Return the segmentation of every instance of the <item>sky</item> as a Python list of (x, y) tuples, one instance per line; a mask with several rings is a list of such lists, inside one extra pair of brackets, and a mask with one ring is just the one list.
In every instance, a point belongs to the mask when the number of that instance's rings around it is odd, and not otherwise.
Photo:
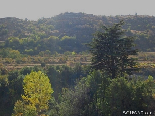
[(104, 15), (108, 16), (113, 15), (111, 16), (120, 15), (135, 15), (136, 12), (139, 15), (146, 15), (155, 16), (155, 5), (154, 7), (155, 0), (0, 0), (0, 18), (11, 17), (15, 17), (17, 18), (24, 19), (26, 18), (30, 20), (37, 20), (42, 17), (47, 18), (54, 17), (52, 16), (58, 15), (61, 13), (70, 12), (74, 12), (76, 13), (81, 12), (89, 14), (100, 15)]

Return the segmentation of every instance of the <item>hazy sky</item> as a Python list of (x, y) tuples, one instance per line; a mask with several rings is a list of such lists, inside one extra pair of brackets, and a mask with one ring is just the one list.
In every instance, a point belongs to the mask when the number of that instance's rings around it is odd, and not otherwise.
[(15, 17), (24, 19), (27, 18), (31, 20), (36, 20), (43, 17), (47, 18), (52, 17), (61, 13), (68, 12), (82, 12), (90, 14), (99, 15), (122, 15), (126, 15), (130, 14), (133, 15), (136, 13), (139, 15), (154, 15), (155, 17), (155, 0), (0, 0), (0, 18), (9, 17)]

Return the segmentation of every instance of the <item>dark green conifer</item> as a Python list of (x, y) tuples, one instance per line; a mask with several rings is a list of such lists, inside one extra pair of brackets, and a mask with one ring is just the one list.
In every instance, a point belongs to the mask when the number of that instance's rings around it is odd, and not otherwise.
[(114, 78), (119, 75), (119, 76), (123, 76), (125, 73), (128, 74), (132, 74), (132, 71), (137, 69), (133, 67), (137, 64), (136, 63), (134, 58), (129, 58), (129, 55), (136, 55), (138, 50), (134, 49), (134, 43), (133, 45), (134, 39), (134, 37), (129, 36), (125, 36), (125, 30), (122, 29), (122, 25), (124, 24), (124, 21), (120, 21), (120, 23), (115, 24), (109, 27), (103, 26), (102, 27), (100, 31), (98, 31), (94, 34), (94, 38), (92, 42), (90, 44), (89, 42), (90, 51), (92, 55), (92, 64), (91, 64), (93, 69), (105, 71), (113, 78)]

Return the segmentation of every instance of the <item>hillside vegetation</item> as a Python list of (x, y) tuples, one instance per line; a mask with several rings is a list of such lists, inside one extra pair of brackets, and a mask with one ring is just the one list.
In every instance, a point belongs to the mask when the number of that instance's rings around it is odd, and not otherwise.
[[(113, 23), (117, 23), (121, 20), (124, 20), (125, 24), (122, 28), (127, 30), (127, 35), (134, 36), (136, 37), (135, 43), (137, 48), (141, 51), (147, 51), (151, 52), (155, 51), (155, 46), (154, 48), (155, 41), (154, 36), (155, 38), (155, 17), (153, 16), (132, 15), (116, 16), (98, 16), (90, 14), (80, 13), (71, 13), (65, 12), (67, 13), (60, 14), (50, 18), (43, 18), (39, 19), (36, 21), (31, 21), (26, 19), (24, 20), (16, 18), (10, 18), (12, 17), (0, 19), (0, 34), (1, 48), (4, 47), (8, 47), (18, 51), (23, 54), (36, 55), (40, 53), (38, 52), (49, 50), (52, 54), (56, 53), (54, 52), (63, 53), (67, 51), (73, 52), (73, 51), (78, 53), (87, 50), (85, 43), (87, 43), (91, 41), (93, 37), (93, 33), (100, 28), (101, 24), (104, 25), (112, 25)], [(5, 43), (2, 42), (5, 41)]]
[(0, 116), (82, 116), (122, 116), (126, 114), (135, 114), (142, 115), (155, 113), (155, 81), (153, 77), (155, 77), (155, 37), (155, 17), (151, 16), (130, 15), (120, 16), (96, 16), (91, 14), (79, 13), (69, 13), (68, 12), (49, 18), (43, 18), (33, 21), (26, 19), (24, 20), (11, 17), (0, 19)]

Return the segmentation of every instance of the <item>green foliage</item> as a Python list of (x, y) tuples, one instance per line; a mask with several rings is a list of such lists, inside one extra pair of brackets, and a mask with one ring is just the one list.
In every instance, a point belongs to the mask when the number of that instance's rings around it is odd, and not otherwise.
[(7, 75), (0, 75), (0, 88), (2, 86), (6, 86), (8, 83)]
[(63, 116), (80, 116), (87, 116), (85, 115), (94, 116), (105, 116), (103, 115), (109, 116), (116, 115), (120, 116), (123, 115), (123, 111), (153, 111), (154, 107), (153, 104), (155, 103), (155, 99), (153, 98), (154, 88), (155, 83), (154, 82), (153, 77), (149, 76), (147, 80), (145, 80), (139, 77), (132, 77), (134, 78), (126, 77), (118, 77), (114, 79), (110, 79), (105, 73), (101, 73), (100, 71), (94, 71), (88, 75), (77, 82), (77, 85), (72, 89), (63, 88), (62, 93), (60, 98), (59, 96), (60, 103), (56, 106), (58, 106), (58, 114), (56, 115)]
[(19, 99), (21, 98), (21, 94), (23, 94), (23, 89), (22, 87), (23, 77), (24, 79), (23, 75), (18, 75), (20, 74), (16, 71), (12, 71), (14, 72), (9, 72), (9, 74), (7, 75), (1, 75), (0, 78), (0, 105), (1, 103), (0, 107), (1, 111), (0, 109), (0, 114), (3, 115), (11, 115), (11, 114), (13, 110), (14, 103)]
[(29, 55), (33, 55), (34, 53), (33, 49), (25, 49), (25, 53)]
[(51, 100), (50, 98), (49, 105), (50, 103), (49, 110), (50, 111), (47, 111), (46, 115), (47, 113), (47, 116), (59, 116), (58, 113), (58, 109), (59, 109), (57, 101), (54, 99), (54, 96)]
[(0, 25), (0, 36), (4, 36), (8, 34), (8, 30), (5, 25)]
[(19, 75), (19, 76), (15, 78), (10, 82), (9, 83), (8, 88), (9, 86), (9, 94), (12, 102), (14, 103), (19, 99), (21, 98), (21, 94), (25, 93), (23, 91), (23, 87), (22, 89), (23, 83), (24, 75)]
[(19, 100), (15, 103), (14, 108), (14, 112), (13, 116), (17, 116), (15, 115), (19, 116), (17, 115), (22, 115), (24, 111), (24, 105), (22, 101)]
[[(128, 29), (126, 35), (131, 36), (136, 36), (136, 40), (133, 42), (137, 44), (136, 48), (137, 48), (143, 51), (154, 51), (154, 34), (155, 30), (154, 25), (154, 17), (137, 15), (109, 17), (105, 16), (97, 16), (89, 14), (79, 13), (64, 13), (51, 18), (42, 18), (37, 21), (33, 21), (11, 18), (0, 19), (0, 33), (1, 39), (0, 52), (0, 56), (5, 64), (0, 70), (0, 114), (4, 116), (11, 115), (14, 106), (15, 115), (20, 115), (21, 111), (25, 115), (30, 116), (34, 116), (38, 114), (38, 105), (36, 99), (36, 105), (21, 100), (21, 94), (24, 95), (23, 84), (24, 75), (30, 75), (31, 71), (37, 71), (42, 70), (42, 72), (46, 72), (49, 78), (55, 92), (53, 94), (54, 98), (48, 100), (49, 107), (49, 111), (46, 110), (46, 114), (54, 116), (101, 116), (122, 115), (120, 110), (140, 110), (151, 111), (155, 109), (154, 105), (155, 93), (153, 77), (149, 76), (149, 78), (145, 80), (137, 79), (137, 77), (128, 79), (126, 78), (120, 77), (120, 75), (124, 76), (124, 72), (129, 74), (131, 70), (126, 70), (131, 67), (126, 64), (129, 59), (131, 64), (135, 61), (128, 57), (125, 62), (119, 62), (117, 65), (119, 68), (114, 66), (117, 71), (115, 79), (108, 79), (113, 74), (107, 71), (102, 73), (98, 71), (91, 72), (90, 66), (82, 66), (78, 64), (73, 68), (65, 66), (47, 67), (43, 68), (39, 66), (40, 68), (37, 67), (31, 68), (26, 67), (21, 70), (15, 71), (8, 71), (5, 69), (10, 67), (6, 66), (16, 61), (16, 63), (32, 63), (33, 60), (36, 63), (47, 62), (49, 56), (53, 55), (58, 56), (63, 53), (66, 55), (74, 55), (80, 52), (89, 55), (83, 51), (87, 50), (84, 44), (90, 42), (92, 37), (92, 33), (99, 29), (99, 24), (112, 25), (111, 21), (116, 23), (123, 18), (126, 22), (126, 24), (119, 27), (123, 29)], [(154, 75), (154, 65), (148, 64), (144, 66), (150, 65), (151, 68), (145, 68), (140, 72), (135, 74), (142, 74), (145, 76), (150, 75)], [(133, 41), (130, 36), (131, 41), (127, 39), (129, 41), (123, 41), (123, 38), (128, 38), (125, 36), (121, 36), (121, 43), (125, 42), (124, 46), (133, 48), (133, 46), (127, 42)], [(149, 54), (143, 54), (141, 59), (148, 60), (153, 60), (153, 56)], [(47, 58), (35, 57), (28, 57), (22, 58), (23, 54), (34, 55), (39, 55)], [(111, 42), (110, 46), (102, 46), (106, 48), (112, 47), (113, 43), (118, 43), (107, 39), (105, 42)], [(58, 62), (65, 63), (67, 57), (61, 57)], [(107, 59), (111, 53), (115, 57), (119, 57), (116, 51), (109, 53)], [(121, 49), (121, 53), (127, 55), (131, 55), (130, 53), (126, 54), (123, 51), (122, 47), (118, 47), (119, 51)], [(124, 69), (119, 67), (124, 63), (125, 65), (125, 72), (121, 71)], [(85, 61), (85, 57), (81, 57), (80, 61)], [(107, 35), (117, 36), (117, 34), (111, 34), (106, 33)], [(112, 30), (116, 25), (106, 29)], [(100, 69), (107, 65), (103, 65), (98, 69)], [(117, 61), (121, 61), (121, 58), (116, 60)], [(108, 53), (107, 51), (102, 53), (100, 54)], [(28, 99), (30, 97), (25, 95)], [(45, 112), (43, 110), (40, 114)], [(121, 30), (117, 32), (121, 33)], [(100, 40), (99, 43), (103, 43)], [(115, 51), (117, 47), (114, 47)]]
[(50, 56), (51, 54), (52, 53), (48, 50), (44, 51), (39, 52), (39, 56), (46, 57), (46, 56)]
[[(128, 110), (137, 111), (141, 110), (146, 111), (153, 111), (154, 107), (155, 99), (155, 85), (153, 77), (150, 76), (146, 79), (140, 78), (136, 76), (134, 77), (118, 77), (113, 79), (109, 78), (109, 75), (104, 72), (93, 70), (95, 71), (90, 72), (90, 66), (82, 66), (78, 64), (73, 68), (66, 66), (52, 66), (44, 68), (44, 73), (45, 71), (49, 78), (48, 82), (42, 78), (48, 77), (44, 75), (46, 74), (35, 72), (30, 72), (31, 70), (35, 71), (42, 70), (37, 67), (31, 68), (26, 67), (18, 71), (9, 72), (8, 75), (1, 75), (0, 90), (0, 113), (3, 115), (11, 115), (14, 106), (14, 112), (12, 115), (19, 115), (21, 114), (31, 116), (44, 114), (48, 115), (61, 116), (103, 116), (105, 115), (110, 116), (114, 114), (119, 116), (122, 115), (122, 110)], [(54, 91), (53, 96), (56, 98), (51, 97), (51, 93), (50, 95), (44, 91), (49, 90), (45, 87), (47, 86), (50, 81)], [(47, 107), (44, 107), (44, 105), (39, 105), (45, 97), (47, 98), (48, 94), (51, 98), (46, 103)], [(41, 90), (47, 94), (41, 94), (40, 91)], [(28, 88), (23, 90), (22, 85)], [(42, 97), (40, 101), (39, 97)], [(23, 79), (25, 80), (23, 84)], [(22, 98), (20, 97), (22, 93)]]
[(55, 92), (54, 91), (53, 95), (57, 101), (59, 93), (61, 93), (63, 87), (64, 88), (69, 88), (73, 87), (76, 83), (76, 80), (80, 80), (82, 77), (87, 75), (87, 73), (88, 75), (90, 70), (89, 66), (82, 66), (79, 64), (74, 68), (72, 68), (64, 65), (62, 66), (52, 66), (46, 67), (47, 69), (46, 74), (47, 74), (49, 78), (53, 88)]
[(109, 87), (107, 92), (107, 96), (106, 100), (108, 103), (108, 107), (109, 107), (107, 111), (109, 111), (110, 116), (111, 115), (115, 114), (120, 115), (122, 114), (122, 110), (127, 111), (127, 110), (136, 111), (151, 111), (153, 110), (151, 106), (151, 104), (155, 102), (153, 98), (152, 97), (152, 91), (154, 87), (151, 85), (155, 85), (154, 84), (152, 76), (150, 79), (150, 77), (145, 81), (141, 79), (138, 79), (134, 78), (130, 81), (128, 81), (124, 78), (121, 78), (113, 79), (112, 82)]
[(74, 49), (74, 51), (78, 52), (77, 47), (82, 47), (76, 38), (76, 37), (63, 36), (60, 41), (59, 43), (62, 51), (64, 52), (67, 51), (73, 51)]
[[(110, 116), (111, 115), (122, 115), (122, 111), (132, 110), (134, 111), (136, 110), (134, 106), (133, 105), (132, 99), (133, 95), (132, 96), (133, 92), (133, 91), (127, 80), (124, 78), (123, 77), (119, 78), (113, 79), (111, 83), (108, 87), (106, 92), (105, 103), (101, 105), (103, 106), (100, 108), (104, 108), (104, 113)], [(141, 97), (140, 95), (139, 97)]]
[(7, 75), (8, 74), (8, 70), (4, 67), (1, 67), (0, 70), (0, 75)]
[(19, 76), (19, 74), (18, 70), (15, 70), (8, 73), (8, 81), (10, 82), (15, 79)]
[(17, 58), (21, 56), (20, 52), (17, 50), (7, 49), (9, 48), (5, 49), (4, 48), (0, 50), (0, 54), (3, 58), (10, 57), (8, 58), (13, 58), (13, 59)]
[(9, 46), (14, 49), (18, 47), (20, 43), (19, 40), (19, 38), (15, 37), (12, 37), (8, 38), (8, 40), (6, 46), (7, 44), (7, 48)]
[(25, 67), (20, 70), (20, 74), (25, 75), (30, 74), (32, 70), (32, 68), (30, 67)]
[[(73, 90), (67, 89), (64, 88), (63, 91), (61, 98), (61, 101), (59, 105), (59, 115), (62, 116), (66, 116), (64, 115), (71, 116), (86, 116), (87, 115), (91, 116), (95, 116), (99, 115), (99, 106), (97, 106), (98, 96), (100, 96), (100, 98), (103, 98), (108, 84), (109, 84), (109, 80), (102, 75), (99, 71), (95, 71), (88, 75), (88, 76), (81, 79), (74, 88)], [(103, 91), (98, 91), (99, 89), (100, 87), (102, 90)]]
[(61, 41), (63, 41), (69, 39), (76, 39), (76, 37), (63, 36), (61, 39)]
[(72, 55), (72, 52), (67, 51), (63, 53), (65, 54), (63, 55)]
[(124, 35), (124, 31), (122, 30), (122, 26), (124, 23), (123, 21), (119, 21), (121, 22), (110, 27), (103, 26), (102, 29), (102, 31), (96, 32), (94, 35), (95, 38), (93, 40), (90, 44), (88, 44), (90, 47), (90, 51), (92, 55), (92, 68), (98, 70), (107, 71), (108, 74), (113, 78), (115, 78), (120, 75), (122, 76), (125, 74), (123, 73), (132, 74), (133, 69), (134, 70), (136, 70), (136, 69), (132, 67), (136, 65), (136, 63), (133, 58), (129, 58), (129, 55), (136, 55), (138, 51), (133, 49), (133, 44), (134, 38), (132, 37), (127, 37), (122, 35)]
[(19, 115), (28, 116), (33, 116), (37, 115), (36, 108), (34, 106), (30, 105), (25, 106), (23, 102), (19, 100), (18, 99), (14, 106), (14, 114), (13, 112), (12, 116), (21, 116)]
[(45, 61), (44, 63), (43, 61), (41, 64), (41, 67), (45, 67), (46, 65)]
[[(92, 33), (98, 29), (100, 24), (109, 25), (111, 25), (111, 22), (116, 23), (123, 18), (124, 20), (125, 18), (126, 23), (123, 27), (123, 29), (128, 29), (128, 30), (127, 34), (131, 36), (135, 35), (138, 39), (135, 40), (136, 45), (137, 43), (137, 48), (143, 51), (150, 49), (150, 51), (154, 51), (154, 29), (155, 31), (154, 24), (155, 20), (154, 17), (148, 16), (133, 15), (121, 16), (110, 17), (108, 16), (96, 16), (91, 14), (77, 13), (71, 13), (65, 12), (67, 13), (60, 14), (54, 17), (40, 19), (37, 21), (24, 20), (16, 18), (8, 18), (0, 19), (0, 33), (2, 41), (5, 41), (5, 47), (9, 47), (13, 49), (18, 50), (22, 53), (27, 53), (23, 50), (28, 49), (33, 49), (35, 55), (39, 53), (41, 51), (50, 50), (53, 55), (54, 50), (55, 51), (59, 53), (62, 53), (66, 51), (72, 51), (81, 52), (86, 50), (87, 49), (84, 44), (90, 42), (92, 37)], [(49, 37), (50, 39), (52, 35), (59, 39), (55, 39), (57, 40), (52, 39), (53, 42), (47, 40)], [(48, 47), (43, 45), (48, 43)], [(60, 41), (62, 40), (66, 40), (64, 42)], [(68, 47), (64, 50), (62, 50), (66, 47)], [(10, 40), (6, 39), (10, 38)], [(65, 47), (62, 46), (65, 45)], [(72, 48), (69, 47), (71, 46)]]
[(77, 54), (73, 51), (72, 54), (73, 55)]
[(1, 57), (5, 58), (6, 57), (7, 57), (9, 53), (8, 50), (3, 48), (3, 49), (0, 50)]

